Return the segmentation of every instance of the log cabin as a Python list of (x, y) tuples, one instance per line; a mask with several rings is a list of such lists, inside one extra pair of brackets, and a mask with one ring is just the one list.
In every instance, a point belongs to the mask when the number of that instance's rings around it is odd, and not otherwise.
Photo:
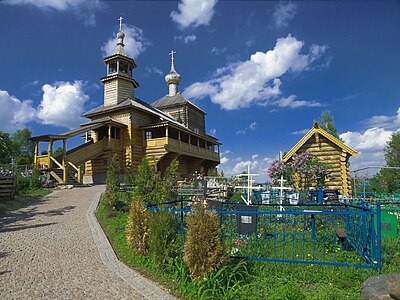
[(288, 152), (284, 155), (282, 159), (285, 163), (293, 159), (294, 156), (307, 151), (321, 162), (328, 164), (331, 177), (325, 184), (325, 189), (339, 190), (340, 193), (348, 197), (352, 195), (351, 181), (349, 169), (349, 159), (351, 156), (358, 157), (358, 153), (354, 150), (346, 145), (341, 141), (321, 128), (316, 121), (313, 126), (297, 144)]
[[(106, 66), (106, 76), (100, 79), (104, 86), (104, 103), (82, 115), (90, 120), (78, 128), (62, 134), (49, 134), (33, 137), (35, 144), (34, 163), (39, 166), (60, 184), (75, 183), (83, 183), (88, 184), (105, 182), (108, 164), (113, 155), (117, 155), (121, 164), (122, 174), (130, 164), (135, 171), (142, 158), (147, 157), (162, 173), (176, 158), (179, 162), (178, 177), (183, 178), (189, 177), (195, 170), (205, 172), (216, 167), (220, 161), (220, 142), (214, 137), (206, 133), (205, 120), (206, 113), (200, 108), (179, 93), (178, 86), (181, 80), (180, 74), (175, 70), (174, 59), (175, 52), (171, 51), (171, 69), (165, 78), (168, 88), (168, 94), (151, 104), (143, 101), (135, 97), (135, 89), (139, 87), (138, 83), (133, 77), (133, 71), (137, 66), (134, 60), (126, 54), (124, 47), (124, 33), (120, 22), (120, 29), (117, 35), (117, 41), (115, 50), (113, 54), (103, 59)], [(78, 135), (85, 135), (85, 143), (67, 151), (67, 140)], [(57, 157), (53, 157), (53, 142), (63, 141), (63, 153)], [(38, 155), (39, 142), (48, 142), (48, 154)]]

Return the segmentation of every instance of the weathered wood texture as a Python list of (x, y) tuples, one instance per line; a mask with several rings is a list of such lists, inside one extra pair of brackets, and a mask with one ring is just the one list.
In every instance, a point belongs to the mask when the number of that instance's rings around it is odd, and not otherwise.
[(16, 191), (16, 177), (14, 176), (0, 176), (0, 198), (13, 199), (15, 199), (14, 198)]
[(134, 87), (132, 82), (115, 78), (104, 82), (104, 106), (110, 106), (115, 105), (120, 103), (128, 98), (133, 98), (134, 94)]

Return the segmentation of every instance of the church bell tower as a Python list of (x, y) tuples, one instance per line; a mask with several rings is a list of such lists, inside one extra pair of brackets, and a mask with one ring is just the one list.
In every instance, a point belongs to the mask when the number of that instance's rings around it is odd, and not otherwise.
[(119, 18), (120, 24), (120, 28), (117, 34), (117, 45), (113, 54), (103, 59), (107, 67), (107, 76), (101, 79), (101, 80), (104, 85), (104, 106), (113, 106), (118, 104), (129, 98), (134, 99), (134, 89), (140, 86), (138, 83), (132, 76), (132, 72), (137, 66), (133, 59), (126, 55), (124, 48), (124, 39), (125, 35), (122, 29), (122, 17)]

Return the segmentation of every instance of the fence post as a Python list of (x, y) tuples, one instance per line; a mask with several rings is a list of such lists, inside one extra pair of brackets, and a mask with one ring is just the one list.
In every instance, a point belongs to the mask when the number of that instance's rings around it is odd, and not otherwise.
[(376, 259), (377, 263), (377, 268), (379, 268), (379, 270), (382, 270), (381, 251), (381, 209), (380, 202), (378, 202), (377, 205), (376, 213), (377, 223), (377, 246), (376, 244), (377, 250), (377, 255)]
[(364, 256), (366, 256), (367, 248), (367, 231), (366, 212), (365, 203), (366, 202), (362, 201), (362, 236), (363, 242), (362, 240), (363, 248), (363, 252)]

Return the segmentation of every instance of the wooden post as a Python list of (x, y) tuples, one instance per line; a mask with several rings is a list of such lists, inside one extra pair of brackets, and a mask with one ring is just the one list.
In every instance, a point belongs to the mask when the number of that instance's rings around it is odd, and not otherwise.
[(67, 182), (67, 173), (66, 156), (66, 139), (63, 139), (63, 149), (62, 158), (63, 174), (63, 179), (65, 185)]
[(111, 126), (109, 123), (108, 128), (108, 149), (112, 148), (111, 147)]
[(51, 168), (52, 166), (52, 161), (50, 157), (51, 155), (52, 157), (53, 141), (51, 138), (48, 145), (48, 164), (49, 162), (48, 168)]
[(38, 148), (38, 141), (35, 141), (34, 152), (34, 166), (37, 166)]
[(179, 149), (181, 149), (181, 131), (178, 131), (178, 137), (179, 145)]
[(188, 139), (189, 145), (189, 149), (191, 152), (191, 147), (192, 149), (191, 144), (191, 136), (190, 133)]
[(81, 183), (82, 183), (81, 180), (82, 179), (81, 174), (81, 166), (79, 166), (78, 169), (77, 174), (78, 178), (78, 182)]

